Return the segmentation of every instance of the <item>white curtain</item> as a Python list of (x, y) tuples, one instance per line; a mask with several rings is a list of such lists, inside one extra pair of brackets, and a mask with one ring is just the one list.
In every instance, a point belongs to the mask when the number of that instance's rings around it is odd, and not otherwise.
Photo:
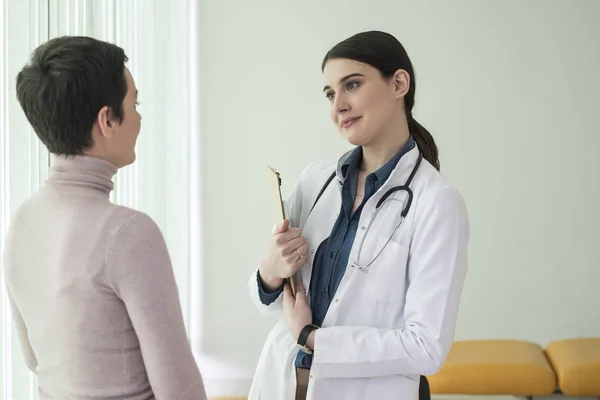
[[(123, 47), (130, 60), (128, 64), (139, 90), (142, 130), (138, 143), (136, 163), (120, 171), (116, 177), (113, 201), (148, 213), (160, 226), (166, 238), (179, 287), (181, 301), (189, 334), (195, 343), (200, 342), (200, 260), (199, 125), (196, 1), (126, 0), (0, 0), (0, 53), (2, 57), (0, 65), (0, 247), (3, 252), (5, 234), (13, 211), (44, 182), (52, 159), (28, 124), (16, 99), (15, 78), (33, 49), (50, 38), (63, 35), (85, 35), (112, 42)], [(25, 366), (12, 324), (2, 275), (0, 279), (0, 400), (28, 400), (37, 398), (37, 381)]]

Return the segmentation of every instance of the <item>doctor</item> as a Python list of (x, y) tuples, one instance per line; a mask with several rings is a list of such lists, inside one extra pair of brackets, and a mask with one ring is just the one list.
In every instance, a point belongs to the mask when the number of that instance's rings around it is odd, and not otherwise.
[[(440, 174), (437, 148), (431, 135), (412, 115), (416, 89), (413, 67), (403, 46), (392, 35), (372, 30), (357, 34), (334, 46), (326, 55), (322, 65), (325, 84), (323, 92), (329, 103), (331, 118), (341, 135), (355, 147), (336, 162), (314, 162), (304, 169), (285, 205), (288, 220), (274, 230), (265, 255), (249, 280), (248, 288), (255, 305), (264, 313), (280, 313), (281, 317), (268, 336), (258, 363), (249, 398), (253, 400), (311, 400), (418, 399), (420, 377), (434, 374), (444, 362), (452, 344), (461, 294), (467, 270), (468, 216), (463, 197)], [(284, 279), (295, 275), (297, 295), (295, 299)]]

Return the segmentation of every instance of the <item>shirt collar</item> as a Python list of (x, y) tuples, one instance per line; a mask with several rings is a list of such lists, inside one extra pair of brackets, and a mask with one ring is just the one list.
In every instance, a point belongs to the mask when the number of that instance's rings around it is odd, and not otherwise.
[(363, 155), (363, 149), (359, 146), (354, 149), (348, 156), (342, 165), (341, 168), (342, 177), (345, 179), (347, 178), (349, 169), (350, 168), (354, 170), (358, 169), (359, 163), (361, 162)]
[[(405, 144), (389, 161), (376, 171), (371, 174), (376, 176), (377, 181), (381, 186), (389, 177), (403, 155), (404, 155), (415, 147), (415, 142), (411, 134)], [(341, 166), (342, 177), (346, 179), (349, 171), (357, 170), (360, 163), (362, 161), (363, 153), (362, 147), (359, 146), (350, 152), (348, 156)]]

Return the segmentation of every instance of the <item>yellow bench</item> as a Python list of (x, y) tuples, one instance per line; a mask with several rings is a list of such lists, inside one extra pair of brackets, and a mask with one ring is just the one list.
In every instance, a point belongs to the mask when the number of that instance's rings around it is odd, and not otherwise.
[(579, 339), (570, 339), (551, 342), (546, 347), (546, 354), (557, 376), (559, 388), (562, 393), (569, 396), (600, 396), (600, 338), (581, 338)]
[(454, 343), (446, 361), (438, 373), (428, 378), (431, 394), (444, 394), (513, 395), (518, 396), (549, 395), (554, 392), (556, 385), (556, 377), (544, 354), (543, 348), (536, 344), (514, 340), (476, 340), (472, 341), (458, 341)]
[(569, 395), (600, 396), (600, 337), (590, 339), (574, 339), (552, 342), (545, 349), (534, 343), (516, 340), (485, 340), (455, 341), (446, 361), (438, 373), (428, 377), (431, 394), (485, 395), (543, 396), (559, 393)]

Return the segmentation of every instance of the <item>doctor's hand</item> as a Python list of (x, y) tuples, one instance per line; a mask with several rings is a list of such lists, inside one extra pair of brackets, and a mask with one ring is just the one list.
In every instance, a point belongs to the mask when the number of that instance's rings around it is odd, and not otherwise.
[(307, 325), (312, 324), (312, 312), (307, 302), (305, 291), (305, 289), (301, 280), (296, 280), (295, 284), (296, 292), (296, 296), (295, 299), (287, 282), (284, 287), (283, 300), (283, 310), (287, 326), (294, 340), (297, 341), (301, 331)]
[(262, 282), (269, 290), (274, 290), (280, 287), (285, 279), (291, 276), (295, 273), (305, 264), (308, 247), (306, 239), (302, 236), (299, 228), (289, 228), (289, 219), (285, 219), (282, 224), (275, 228), (269, 241), (266, 253), (260, 263), (259, 272)]

